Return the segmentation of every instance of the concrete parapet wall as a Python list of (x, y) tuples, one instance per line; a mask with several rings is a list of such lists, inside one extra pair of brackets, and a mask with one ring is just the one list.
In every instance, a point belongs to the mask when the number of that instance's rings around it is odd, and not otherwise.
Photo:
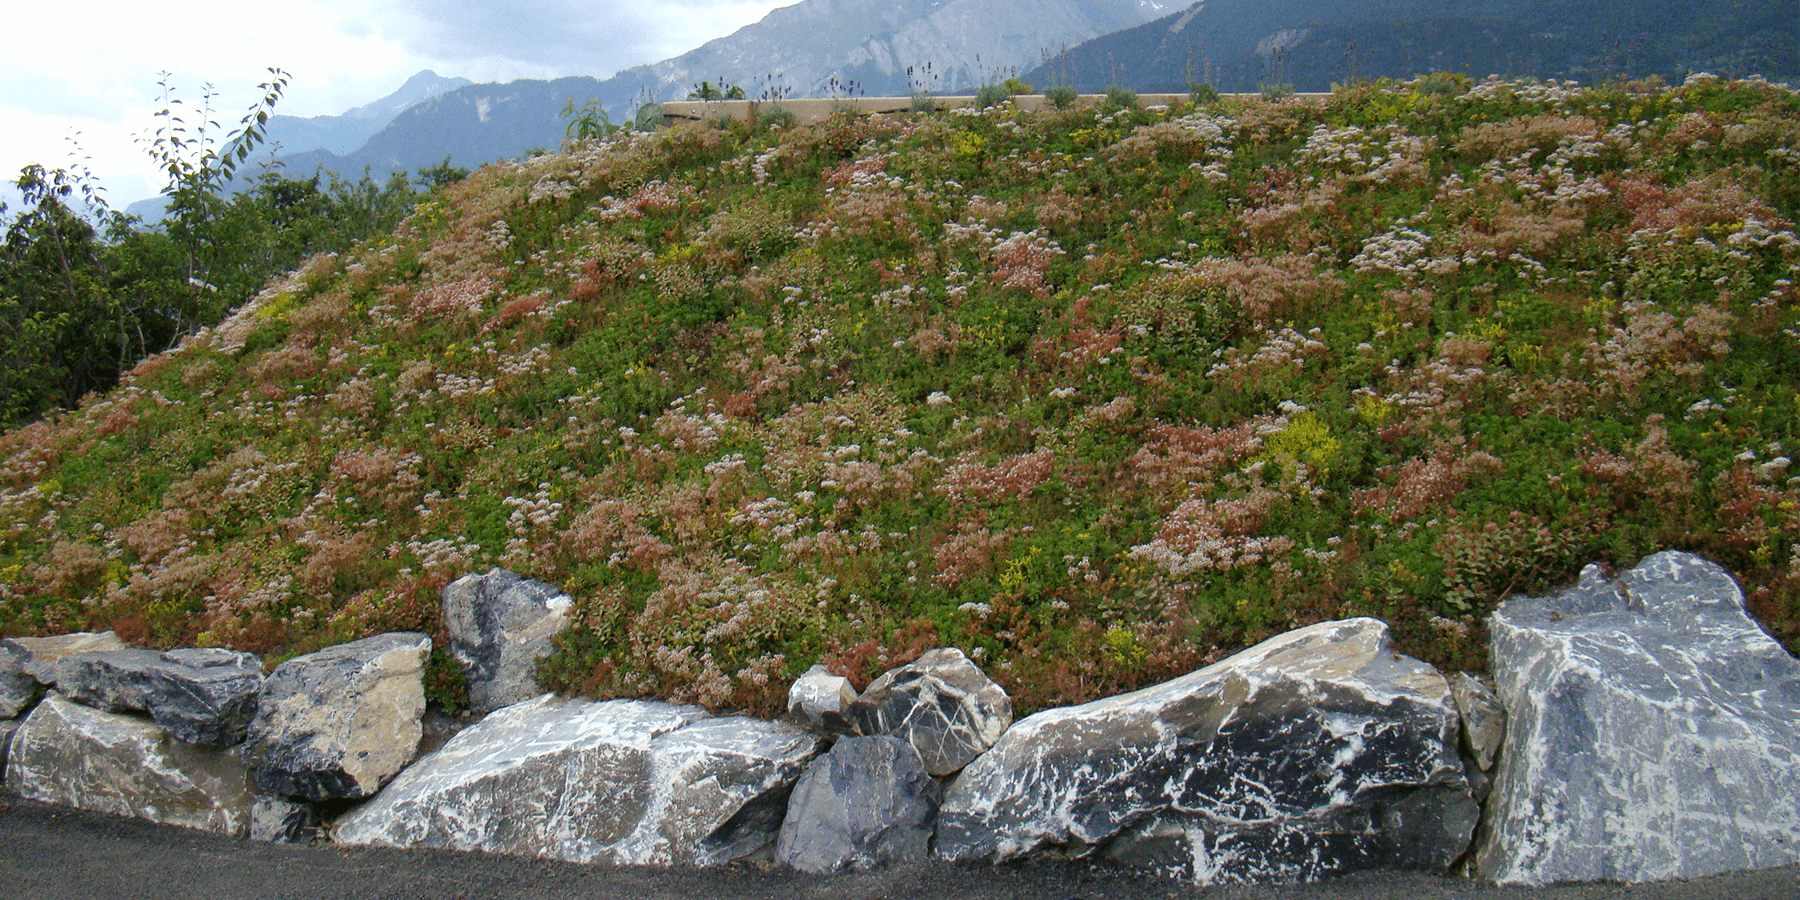
[[(686, 121), (709, 121), (725, 118), (749, 119), (762, 109), (779, 108), (792, 114), (797, 122), (805, 123), (825, 118), (837, 111), (852, 111), (864, 114), (906, 112), (913, 108), (913, 97), (814, 98), (761, 101), (746, 100), (674, 101), (661, 103), (665, 121), (671, 124)], [(1144, 106), (1170, 106), (1188, 101), (1188, 94), (1139, 94), (1138, 103)], [(975, 104), (974, 96), (937, 96), (930, 98), (939, 110), (969, 107)], [(1011, 101), (1020, 108), (1031, 110), (1042, 109), (1051, 105), (1043, 95), (1015, 95)], [(1078, 97), (1076, 106), (1098, 106), (1105, 100), (1105, 94), (1085, 94)], [(1297, 94), (1302, 97), (1323, 98), (1329, 94)], [(1246, 94), (1236, 95), (1223, 96), (1259, 96)]]

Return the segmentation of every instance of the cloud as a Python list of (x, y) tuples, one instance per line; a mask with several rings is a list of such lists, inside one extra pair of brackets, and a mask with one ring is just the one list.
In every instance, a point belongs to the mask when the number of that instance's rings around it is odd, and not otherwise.
[[(9, 46), (0, 63), (0, 179), (13, 178), (23, 164), (67, 165), (67, 135), (77, 131), (95, 172), (120, 186), (114, 197), (139, 191), (134, 178), (157, 180), (157, 171), (132, 137), (151, 127), (160, 101), (159, 73), (170, 72), (173, 93), (191, 105), (201, 101), (206, 83), (214, 86), (216, 118), (228, 132), (261, 94), (256, 87), (272, 66), (285, 70), (292, 80), (276, 112), (296, 116), (334, 115), (387, 95), (423, 68), (480, 82), (578, 75), (606, 78), (623, 68), (669, 58), (736, 30), (791, 0), (554, 0), (471, 3), (446, 0), (375, 0), (357, 5), (308, 0), (246, 5), (236, 0), (177, 0), (169, 5), (120, 4), (112, 0), (59, 0), (21, 5), (7, 14)], [(79, 40), (43, 40), (43, 36), (78, 33)]]
[(756, 21), (783, 2), (767, 0), (687, 0), (677, 2), (568, 0), (510, 1), (473, 6), (457, 0), (392, 0), (371, 12), (386, 34), (395, 35), (413, 53), (432, 58), (511, 63), (520, 68), (537, 68), (543, 76), (576, 74), (607, 78), (622, 68), (663, 60)]

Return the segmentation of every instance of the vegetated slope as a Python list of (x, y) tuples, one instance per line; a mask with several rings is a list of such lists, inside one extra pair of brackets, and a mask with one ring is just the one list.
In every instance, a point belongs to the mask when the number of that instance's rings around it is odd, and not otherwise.
[(644, 694), (767, 711), (816, 659), (861, 680), (934, 644), (965, 647), (1029, 709), (1148, 684), (1312, 620), (1371, 614), (1394, 623), (1402, 649), (1451, 668), (1483, 664), (1483, 616), (1503, 597), (1568, 582), (1586, 562), (1622, 565), (1665, 546), (1706, 553), (1741, 576), (1753, 611), (1787, 646), (1800, 648), (1800, 496), (1787, 454), (1799, 448), (1800, 97), (1759, 82), (1600, 88), (1442, 79), (1340, 90), (1327, 100), (1229, 100), (1203, 108), (851, 118), (785, 129), (709, 125), (626, 135), (479, 172), (421, 206), (391, 238), (307, 265), (221, 325), (138, 367), (118, 391), (0, 438), (0, 628), (7, 632), (110, 627), (143, 644), (219, 643), (280, 655), (391, 628), (438, 631), (437, 590), (453, 577), (499, 565), (562, 585), (576, 600), (577, 626), (541, 671), (550, 684), (599, 696)]
[(1025, 76), (1039, 84), (1067, 84), (1086, 92), (1117, 84), (1141, 91), (1185, 91), (1190, 83), (1208, 83), (1225, 91), (1256, 91), (1274, 84), (1304, 91), (1327, 91), (1333, 84), (1380, 77), (1405, 78), (1432, 71), (1601, 82), (1618, 78), (1660, 76), (1679, 83), (1688, 73), (1711, 72), (1735, 78), (1757, 72), (1776, 80), (1800, 77), (1800, 18), (1782, 4), (1653, 0), (1624, 4), (1602, 0), (1206, 0), (1146, 24), (1109, 34), (1067, 50)]

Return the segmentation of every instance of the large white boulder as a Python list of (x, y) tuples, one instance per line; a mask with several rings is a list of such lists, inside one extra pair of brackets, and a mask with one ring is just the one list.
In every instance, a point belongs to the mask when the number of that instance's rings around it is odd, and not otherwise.
[(245, 762), (231, 750), (201, 747), (174, 740), (161, 727), (138, 717), (95, 710), (52, 694), (36, 706), (14, 735), (5, 770), (7, 790), (34, 800), (238, 836), (248, 834), (254, 800)]
[(1501, 882), (1536, 885), (1575, 880), (1648, 881), (1800, 863), (1800, 663), (1746, 617), (1740, 590), (1723, 568), (1686, 553), (1665, 552), (1648, 557), (1613, 581), (1589, 565), (1575, 587), (1555, 597), (1507, 601), (1491, 618), (1492, 659), (1498, 693), (1507, 710), (1507, 730), (1477, 858), (1479, 873)]
[(734, 717), (710, 718), (701, 708), (635, 700), (584, 701), (544, 696), (497, 711), (452, 739), (443, 748), (413, 765), (373, 800), (336, 823), (334, 837), (342, 843), (480, 851), (618, 864), (711, 865), (751, 855), (773, 843), (781, 822), (786, 797), (821, 741), (791, 724)]
[(1001, 862), (1049, 849), (1080, 855), (1101, 851), (1131, 866), (1200, 883), (1296, 881), (1367, 868), (1446, 869), (1466, 852), (1478, 813), (1457, 750), (1459, 719), (1447, 681), (1431, 666), (1393, 652), (1386, 624), (1367, 618), (1322, 623), (1281, 635), (1219, 663), (1161, 685), (1079, 706), (1043, 711), (1018, 722), (949, 784), (939, 812), (935, 852), (948, 860)]

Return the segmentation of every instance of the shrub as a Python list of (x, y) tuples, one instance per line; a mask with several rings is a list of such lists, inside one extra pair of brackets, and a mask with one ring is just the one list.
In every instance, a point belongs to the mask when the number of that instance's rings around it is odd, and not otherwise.
[(1105, 90), (1103, 104), (1108, 108), (1117, 110), (1136, 109), (1139, 101), (1136, 92), (1122, 86), (1114, 85), (1109, 87)]

